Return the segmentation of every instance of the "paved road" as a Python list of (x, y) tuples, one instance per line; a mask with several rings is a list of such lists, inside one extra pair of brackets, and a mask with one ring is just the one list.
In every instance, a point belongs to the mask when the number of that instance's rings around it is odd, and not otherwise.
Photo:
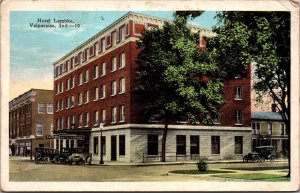
[[(116, 166), (118, 165), (106, 166), (92, 165), (88, 166), (80, 165), (71, 165), (73, 166), (56, 164), (36, 164), (28, 159), (10, 159), (10, 181), (82, 181), (99, 182), (104, 181), (108, 182), (119, 181), (244, 181), (242, 180), (238, 180), (219, 178), (208, 174), (194, 175), (170, 175), (168, 171), (177, 170), (186, 170), (197, 169), (196, 164), (170, 165), (137, 166), (131, 165), (126, 165)], [(225, 163), (209, 164), (209, 170), (225, 170), (221, 168), (241, 167), (286, 166), (286, 162), (267, 162), (263, 163)], [(285, 175), (285, 172), (281, 170), (249, 171), (233, 170), (236, 172), (241, 173), (253, 172), (262, 173), (268, 173)]]

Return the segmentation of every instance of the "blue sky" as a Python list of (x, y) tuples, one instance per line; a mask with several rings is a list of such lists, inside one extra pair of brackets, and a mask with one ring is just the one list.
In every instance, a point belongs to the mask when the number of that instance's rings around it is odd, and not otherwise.
[[(88, 11), (54, 11), (50, 12), (46, 11), (15, 11), (10, 13), (10, 99), (14, 98), (26, 91), (32, 88), (36, 88), (53, 89), (53, 63), (60, 58), (91, 37), (128, 12), (126, 11), (102, 11), (98, 12)], [(73, 28), (66, 29), (58, 28), (34, 28), (30, 27), (30, 23), (36, 23), (38, 18), (47, 19), (70, 19), (74, 21), (74, 23), (80, 24), (80, 27), (75, 29)], [(193, 20), (192, 23), (206, 28), (210, 28), (217, 23), (214, 17), (216, 12), (210, 11), (212, 12), (205, 12), (199, 17)], [(133, 11), (135, 12), (172, 20), (173, 16), (171, 11)]]

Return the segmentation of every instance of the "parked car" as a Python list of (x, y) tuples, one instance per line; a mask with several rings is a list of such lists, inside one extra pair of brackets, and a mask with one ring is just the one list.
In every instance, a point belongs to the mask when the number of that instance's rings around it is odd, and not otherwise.
[(47, 148), (37, 147), (39, 148), (35, 148), (35, 153), (34, 157), (35, 159), (35, 163), (39, 163), (42, 162), (47, 163), (51, 163), (55, 161), (55, 158), (58, 154), (58, 150), (56, 149)]
[(68, 148), (62, 148), (58, 154), (56, 155), (54, 159), (55, 159), (55, 163), (69, 163), (68, 157), (72, 154), (72, 149)]
[(71, 166), (73, 163), (78, 164), (89, 164), (90, 166), (92, 159), (92, 154), (88, 152), (88, 149), (80, 148), (73, 148), (72, 150), (72, 154), (68, 157), (68, 161)]
[(243, 158), (243, 162), (249, 162), (249, 160), (253, 161), (254, 162), (264, 162), (265, 160), (269, 160), (271, 163), (275, 158), (276, 153), (273, 146), (259, 146), (254, 149), (254, 152), (249, 153), (244, 156)]

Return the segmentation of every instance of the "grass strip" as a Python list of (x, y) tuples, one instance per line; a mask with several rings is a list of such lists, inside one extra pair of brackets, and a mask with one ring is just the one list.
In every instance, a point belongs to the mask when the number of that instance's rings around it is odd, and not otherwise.
[(252, 180), (261, 181), (281, 182), (285, 182), (290, 180), (290, 178), (281, 175), (269, 174), (258, 173), (254, 173), (252, 174), (228, 174), (212, 175), (215, 177), (227, 178), (236, 179)]
[(235, 173), (230, 171), (214, 170), (201, 171), (197, 170), (172, 170), (174, 171), (170, 171), (170, 173), (183, 174), (210, 174), (225, 173)]
[(252, 171), (269, 170), (279, 170), (288, 169), (288, 166), (279, 166), (275, 167), (240, 167), (224, 168), (221, 169), (237, 170), (241, 170)]

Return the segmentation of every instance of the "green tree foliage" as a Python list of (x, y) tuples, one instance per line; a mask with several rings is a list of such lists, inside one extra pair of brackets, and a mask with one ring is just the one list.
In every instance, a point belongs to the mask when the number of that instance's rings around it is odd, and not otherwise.
[(192, 123), (198, 122), (208, 124), (212, 124), (212, 118), (217, 112), (217, 107), (224, 103), (221, 92), (223, 88), (223, 83), (218, 77), (219, 70), (217, 65), (209, 62), (207, 53), (198, 49), (198, 36), (192, 32), (186, 25), (186, 18), (181, 16), (176, 16), (173, 23), (166, 23), (162, 29), (145, 30), (142, 37), (138, 42), (138, 47), (142, 49), (138, 56), (137, 62), (139, 66), (138, 78), (139, 86), (137, 90), (141, 95), (146, 104), (145, 109), (145, 116), (152, 119), (163, 121), (165, 125), (162, 143), (162, 161), (165, 161), (165, 149), (168, 126), (172, 121), (181, 120), (188, 120)]
[(222, 77), (230, 79), (237, 75), (243, 74), (251, 62), (255, 71), (254, 88), (258, 95), (258, 99), (261, 99), (261, 96), (271, 96), (287, 127), (287, 133), (290, 140), (290, 69), (290, 12), (221, 12), (216, 16), (220, 23), (214, 30), (217, 34), (217, 36), (208, 40), (207, 48), (211, 54), (214, 63), (218, 64)]

